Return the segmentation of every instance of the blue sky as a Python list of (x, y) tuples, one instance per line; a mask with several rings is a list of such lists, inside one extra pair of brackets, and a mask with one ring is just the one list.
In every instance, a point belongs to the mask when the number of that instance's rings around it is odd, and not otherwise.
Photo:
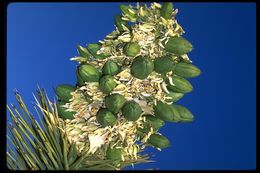
[[(168, 123), (160, 131), (171, 140), (172, 146), (160, 152), (151, 148), (146, 151), (155, 154), (154, 163), (136, 165), (135, 169), (157, 168), (163, 170), (232, 169), (254, 169), (256, 164), (256, 26), (256, 5), (252, 3), (174, 3), (174, 7), (180, 9), (176, 19), (186, 32), (184, 36), (193, 44), (194, 49), (189, 55), (194, 64), (202, 70), (202, 76), (190, 80), (194, 88), (193, 92), (188, 94), (182, 99), (178, 103), (188, 108), (192, 111), (195, 117), (195, 121), (191, 123), (182, 123), (176, 124)], [(15, 103), (13, 89), (17, 88), (24, 98), (25, 102), (30, 105), (33, 100), (32, 92), (36, 90), (37, 84), (46, 89), (50, 98), (54, 98), (53, 87), (61, 83), (76, 84), (75, 70), (77, 63), (68, 59), (77, 55), (76, 46), (79, 44), (83, 46), (101, 40), (114, 29), (113, 18), (114, 14), (120, 14), (119, 3), (12, 3), (8, 6), (7, 27), (7, 103)]]

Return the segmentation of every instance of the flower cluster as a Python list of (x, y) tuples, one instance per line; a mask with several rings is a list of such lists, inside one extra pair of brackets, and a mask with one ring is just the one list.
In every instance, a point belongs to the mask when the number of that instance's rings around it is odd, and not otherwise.
[(158, 149), (169, 147), (170, 143), (168, 139), (159, 133), (159, 129), (163, 126), (165, 121), (174, 122), (189, 122), (193, 120), (193, 115), (188, 109), (175, 103), (187, 93), (191, 92), (193, 88), (189, 81), (185, 78), (195, 77), (200, 75), (200, 69), (193, 65), (187, 54), (191, 51), (193, 47), (189, 41), (182, 37), (184, 31), (175, 18), (178, 10), (173, 8), (172, 3), (163, 3), (165, 4), (152, 3), (150, 7), (145, 4), (138, 4), (134, 7), (129, 5), (119, 5), (122, 11), (122, 15), (115, 15), (115, 30), (108, 34), (105, 39), (96, 43), (87, 45), (86, 47), (78, 46), (79, 56), (70, 59), (79, 62), (76, 72), (77, 82), (76, 86), (73, 86), (64, 84), (57, 86), (56, 91), (59, 101), (57, 106), (61, 121), (65, 122), (66, 132), (68, 139), (76, 143), (79, 151), (88, 148), (88, 154), (98, 153), (104, 159), (121, 160), (134, 159), (138, 159), (138, 153), (143, 150), (146, 146), (153, 146)]

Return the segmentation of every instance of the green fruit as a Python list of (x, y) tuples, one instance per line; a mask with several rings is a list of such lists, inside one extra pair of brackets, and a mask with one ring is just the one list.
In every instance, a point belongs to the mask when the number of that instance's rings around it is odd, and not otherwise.
[(109, 147), (106, 152), (106, 155), (107, 159), (112, 160), (121, 160), (121, 156), (122, 152), (121, 149), (115, 148), (111, 148)]
[(165, 124), (164, 121), (152, 115), (144, 115), (146, 119), (145, 124), (144, 122), (144, 127), (142, 128), (138, 128), (137, 130), (140, 136), (144, 135), (142, 134), (145, 133), (149, 133), (151, 128), (152, 127), (154, 131), (157, 131)]
[(152, 128), (156, 131), (160, 129), (165, 124), (164, 121), (152, 115), (145, 115), (146, 120), (145, 125), (149, 127), (154, 127)]
[(166, 43), (165, 48), (166, 51), (172, 53), (176, 55), (181, 55), (189, 53), (193, 48), (192, 44), (189, 41), (182, 37), (170, 37), (169, 41)]
[(150, 132), (150, 126), (145, 126), (142, 128), (138, 128), (137, 131), (139, 136), (142, 137), (146, 132), (146, 134)]
[(190, 63), (189, 63), (180, 62), (176, 64), (173, 68), (173, 73), (179, 76), (186, 78), (196, 77), (200, 75), (201, 72), (199, 68)]
[(135, 57), (138, 53), (139, 55), (140, 50), (140, 46), (137, 44), (139, 43), (133, 42), (129, 43), (128, 43), (124, 46), (123, 51), (125, 55), (132, 57)]
[(128, 28), (129, 28), (129, 26), (127, 22), (123, 20), (122, 19), (120, 15), (115, 15), (114, 18), (114, 22), (116, 26), (120, 32), (124, 31), (124, 29), (122, 25), (123, 25)]
[(163, 101), (157, 101), (156, 107), (155, 105), (154, 108), (154, 113), (156, 117), (161, 119), (162, 120), (167, 121), (171, 121), (173, 118), (172, 109), (171, 111), (171, 106), (167, 104), (162, 102)]
[(80, 56), (85, 58), (89, 59), (91, 56), (90, 52), (85, 48), (79, 45), (77, 46), (77, 50)]
[(192, 91), (193, 89), (193, 88), (189, 81), (179, 76), (175, 75), (172, 78), (171, 76), (173, 86), (172, 84), (171, 86), (171, 84), (168, 78), (167, 81), (167, 88), (172, 91), (175, 92), (184, 93), (188, 93)]
[(100, 90), (104, 92), (105, 94), (109, 94), (117, 85), (116, 81), (115, 83), (115, 79), (114, 77), (109, 75), (106, 75), (102, 77), (101, 78), (99, 81), (99, 86)]
[(100, 124), (104, 127), (108, 126), (112, 126), (116, 123), (116, 119), (117, 119), (115, 115), (106, 109), (101, 108), (97, 113), (96, 118), (99, 124)]
[(163, 18), (168, 19), (170, 19), (172, 15), (173, 9), (173, 4), (169, 2), (165, 3), (164, 3), (161, 8), (160, 10), (160, 14)]
[(182, 106), (175, 104), (173, 104), (172, 107), (172, 111), (174, 115), (174, 117), (172, 121), (173, 122), (189, 122), (193, 121), (194, 117), (192, 113), (186, 108)]
[(114, 62), (110, 60), (108, 61), (104, 64), (102, 71), (103, 69), (103, 74), (108, 75), (115, 75), (120, 72), (120, 68), (117, 64), (117, 63)]
[(77, 89), (73, 86), (65, 84), (60, 84), (62, 85), (59, 85), (56, 87), (55, 92), (59, 99), (63, 101), (68, 102), (72, 97), (71, 92), (73, 92)]
[(129, 101), (125, 103), (122, 109), (122, 115), (129, 121), (135, 121), (141, 116), (142, 110), (139, 104), (134, 101)]
[(172, 70), (173, 66), (174, 66), (174, 62), (171, 57), (165, 56), (164, 57), (158, 58), (157, 57), (154, 61), (154, 70), (158, 73), (162, 73), (160, 74), (166, 73)]
[(131, 66), (131, 74), (135, 77), (139, 79), (144, 79), (148, 77), (151, 72), (152, 72), (154, 68), (154, 64), (152, 60), (146, 57), (144, 57), (138, 56), (140, 57), (136, 57), (133, 62)]
[(157, 134), (152, 134), (148, 140), (148, 144), (149, 143), (155, 147), (158, 148), (166, 148), (170, 146), (170, 144), (169, 140), (165, 137), (161, 135)]
[(84, 85), (85, 85), (85, 83), (79, 74), (79, 68), (77, 68), (76, 73), (77, 82), (77, 86), (81, 86), (80, 87)]
[(86, 64), (79, 66), (79, 67), (78, 71), (79, 75), (84, 82), (98, 82), (101, 75), (99, 71), (92, 65), (88, 64)]
[(182, 98), (184, 95), (183, 93), (171, 92), (169, 92), (166, 96), (171, 98), (167, 99), (166, 100), (166, 101), (173, 102), (175, 102)]
[(59, 117), (61, 117), (63, 119), (74, 119), (74, 114), (77, 112), (71, 112), (67, 111), (66, 112), (67, 108), (61, 107), (66, 104), (66, 103), (62, 101), (56, 104)]
[(124, 105), (126, 101), (126, 99), (124, 98), (125, 97), (117, 93), (116, 93), (105, 97), (105, 105), (108, 110), (114, 113), (118, 113), (120, 110)]
[(88, 44), (87, 49), (91, 54), (94, 58), (99, 59), (103, 59), (109, 56), (110, 55), (105, 55), (104, 53), (98, 54), (97, 53), (98, 49), (99, 51), (101, 47), (99, 44)]
[(143, 138), (145, 133), (148, 133), (150, 130), (149, 131), (147, 127), (144, 128), (137, 128), (136, 134), (139, 138)]

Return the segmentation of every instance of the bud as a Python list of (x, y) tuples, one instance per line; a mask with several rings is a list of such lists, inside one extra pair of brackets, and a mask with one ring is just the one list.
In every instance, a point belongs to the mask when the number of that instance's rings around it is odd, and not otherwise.
[(101, 75), (99, 71), (92, 65), (88, 64), (84, 64), (80, 66), (79, 67), (79, 75), (84, 82), (98, 82), (99, 79)]
[(172, 58), (167, 56), (163, 56), (165, 57), (156, 58), (154, 61), (154, 69), (156, 72), (161, 74), (166, 73), (172, 70), (173, 66), (174, 66), (174, 62)]
[(155, 116), (165, 121), (171, 121), (173, 118), (172, 109), (171, 111), (171, 106), (167, 104), (162, 102), (163, 101), (157, 101), (156, 107), (155, 105), (154, 108), (154, 112)]
[(144, 57), (138, 56), (140, 57), (136, 57), (133, 61), (131, 67), (131, 74), (135, 77), (139, 79), (144, 79), (148, 77), (151, 72), (152, 72), (154, 68), (154, 64), (152, 60), (146, 57)]
[(99, 59), (104, 59), (110, 55), (105, 55), (104, 53), (98, 54), (97, 53), (98, 49), (99, 51), (101, 47), (99, 44), (88, 44), (87, 48), (88, 50), (94, 58)]
[(129, 42), (131, 43), (128, 43), (124, 46), (123, 51), (125, 55), (132, 57), (135, 57), (138, 53), (139, 55), (140, 49), (140, 45), (139, 47), (138, 43), (134, 42)]
[(160, 15), (165, 19), (170, 19), (172, 15), (173, 10), (173, 6), (172, 3), (168, 2), (166, 3), (164, 3), (161, 8), (160, 11)]
[(174, 114), (174, 120), (173, 118), (172, 122), (189, 122), (193, 121), (194, 117), (192, 113), (186, 108), (182, 106), (176, 104), (172, 104), (174, 105), (171, 105), (173, 114)]
[(108, 110), (114, 113), (118, 113), (120, 110), (124, 105), (126, 101), (126, 99), (124, 98), (125, 97), (117, 93), (116, 93), (105, 97), (105, 105)]
[(99, 124), (100, 124), (104, 127), (108, 126), (112, 126), (116, 123), (116, 119), (117, 119), (115, 115), (106, 109), (101, 108), (97, 113), (96, 118)]
[(171, 97), (168, 99), (166, 99), (166, 101), (171, 102), (175, 102), (182, 98), (184, 95), (183, 93), (171, 92), (170, 92), (165, 96), (167, 97)]
[(189, 41), (182, 37), (170, 37), (168, 41), (165, 46), (165, 50), (168, 52), (172, 53), (176, 55), (181, 55), (189, 53), (193, 48), (192, 44)]
[(193, 88), (189, 81), (184, 78), (183, 78), (179, 76), (175, 75), (169, 79), (167, 79), (167, 86), (168, 84), (167, 88), (172, 91), (175, 92), (184, 93), (188, 93), (192, 91), (193, 89)]
[(102, 71), (103, 69), (103, 74), (108, 75), (115, 75), (119, 73), (120, 69), (121, 68), (117, 65), (118, 64), (110, 60), (108, 60), (104, 65)]
[(137, 15), (136, 11), (129, 6), (121, 4), (120, 7), (121, 10), (123, 14), (123, 17), (128, 20), (132, 22), (135, 22), (137, 17)]
[(72, 97), (71, 92), (73, 92), (77, 89), (73, 86), (65, 84), (60, 84), (62, 85), (58, 85), (55, 90), (55, 92), (59, 99), (61, 99), (63, 101), (68, 102)]
[(56, 104), (59, 117), (61, 117), (63, 119), (74, 119), (74, 116), (76, 112), (72, 111), (74, 112), (70, 112), (66, 110), (68, 109), (62, 106), (66, 104), (66, 103), (62, 101)]
[(201, 72), (199, 68), (190, 63), (189, 63), (180, 62), (176, 64), (173, 68), (173, 70), (174, 74), (175, 74), (182, 77), (186, 78), (190, 78), (199, 76)]
[(149, 143), (155, 147), (158, 148), (166, 148), (170, 146), (170, 143), (168, 139), (162, 135), (156, 134), (152, 134), (149, 139), (148, 142)]
[(79, 45), (77, 46), (77, 50), (80, 56), (85, 58), (89, 59), (91, 56), (90, 52), (85, 48)]
[(129, 26), (127, 22), (123, 20), (122, 20), (120, 15), (115, 15), (114, 17), (114, 21), (116, 26), (120, 32), (124, 31), (124, 29), (122, 25), (123, 25), (128, 28), (129, 28)]
[(122, 115), (129, 121), (135, 121), (141, 116), (142, 110), (139, 104), (134, 101), (130, 101), (126, 103), (125, 104), (122, 109)]
[(121, 149), (115, 148), (111, 148), (109, 146), (106, 152), (106, 155), (107, 159), (112, 160), (121, 160), (121, 156), (122, 152)]
[(115, 79), (114, 77), (109, 75), (106, 75), (102, 77), (101, 78), (99, 81), (99, 86), (100, 90), (104, 92), (105, 94), (109, 94), (117, 85), (116, 81), (115, 83)]

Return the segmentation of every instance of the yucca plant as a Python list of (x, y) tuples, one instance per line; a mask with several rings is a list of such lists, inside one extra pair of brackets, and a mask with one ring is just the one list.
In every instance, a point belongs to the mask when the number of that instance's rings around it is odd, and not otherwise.
[(8, 139), (7, 162), (9, 168), (15, 170), (90, 170), (117, 170), (133, 164), (148, 162), (149, 155), (142, 155), (137, 159), (121, 161), (117, 162), (112, 159), (104, 159), (98, 153), (90, 154), (87, 152), (88, 148), (80, 152), (77, 150), (75, 142), (69, 143), (65, 130), (64, 122), (60, 120), (57, 110), (56, 104), (51, 102), (48, 98), (44, 90), (39, 88), (37, 92), (38, 99), (35, 96), (36, 104), (34, 105), (35, 111), (38, 117), (38, 120), (35, 119), (36, 115), (32, 114), (27, 108), (20, 94), (16, 90), (15, 95), (18, 103), (18, 107), (12, 104), (11, 107), (7, 106), (8, 110), (10, 114), (11, 120), (7, 125), (8, 130), (7, 139)]
[(129, 165), (151, 161), (149, 155), (142, 154), (145, 148), (150, 146), (160, 150), (170, 146), (170, 141), (158, 131), (166, 122), (191, 122), (194, 118), (193, 114), (186, 108), (175, 103), (185, 95), (193, 90), (191, 83), (186, 78), (196, 77), (200, 75), (200, 69), (193, 65), (187, 54), (193, 49), (192, 44), (181, 36), (184, 32), (175, 19), (177, 12), (173, 7), (172, 3), (166, 3), (162, 4), (152, 3), (150, 8), (145, 4), (137, 3), (136, 7), (124, 5), (119, 5), (123, 15), (115, 15), (115, 29), (102, 41), (84, 46), (77, 46), (79, 56), (70, 59), (79, 62), (76, 72), (77, 83), (75, 85), (67, 84), (58, 85), (55, 89), (57, 101), (51, 102), (43, 90), (38, 88), (35, 109), (39, 117), (39, 122), (35, 120), (33, 114), (29, 112), (21, 98), (20, 94), (16, 91), (16, 98), (19, 104), (20, 110), (12, 105), (13, 110), (8, 106), (12, 121), (8, 126), (9, 132), (8, 138), (10, 143), (7, 154), (8, 166), (13, 169), (58, 169), (73, 170), (98, 169), (105, 170), (110, 169), (115, 170), (122, 169)]

